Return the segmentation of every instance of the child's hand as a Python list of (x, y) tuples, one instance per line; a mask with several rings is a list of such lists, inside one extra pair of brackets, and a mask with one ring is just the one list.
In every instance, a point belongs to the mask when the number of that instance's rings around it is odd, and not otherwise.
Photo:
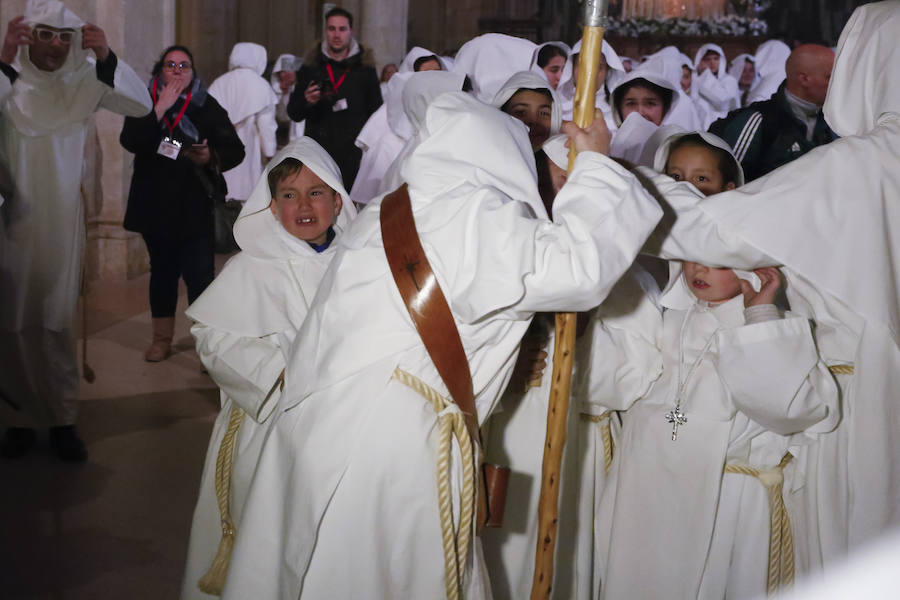
[(743, 279), (739, 280), (742, 292), (744, 296), (745, 307), (767, 304), (774, 304), (775, 297), (781, 285), (780, 274), (777, 268), (773, 267), (767, 267), (754, 270), (754, 272), (759, 278), (761, 282), (761, 288), (759, 292), (754, 291), (750, 283)]
[(548, 340), (544, 338), (526, 336), (523, 340), (510, 383), (509, 388), (519, 392), (540, 385), (543, 372), (547, 365), (546, 359), (548, 355), (545, 350)]

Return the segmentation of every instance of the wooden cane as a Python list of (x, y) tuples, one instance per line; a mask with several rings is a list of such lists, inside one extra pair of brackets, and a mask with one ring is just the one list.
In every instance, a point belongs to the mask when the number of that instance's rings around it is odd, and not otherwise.
[[(538, 511), (539, 524), (531, 596), (531, 600), (549, 600), (553, 583), (555, 546), (557, 536), (559, 511), (558, 507), (563, 449), (565, 444), (576, 329), (576, 313), (557, 313), (556, 318), (552, 377), (542, 469), (542, 477)], [(597, 84), (597, 72), (601, 56), (602, 42), (607, 4), (606, 0), (586, 0), (585, 5), (585, 20), (574, 104), (574, 121), (582, 129), (593, 122)], [(573, 143), (569, 157), (569, 173), (573, 170), (576, 153)]]

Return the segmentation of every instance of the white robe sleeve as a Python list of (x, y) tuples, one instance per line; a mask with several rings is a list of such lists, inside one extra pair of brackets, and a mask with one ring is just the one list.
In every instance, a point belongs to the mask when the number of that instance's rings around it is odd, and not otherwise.
[(196, 340), (196, 350), (208, 372), (219, 388), (257, 422), (264, 422), (271, 413), (280, 395), (280, 390), (277, 386), (272, 394), (268, 396), (285, 365), (285, 358), (275, 335), (258, 338), (246, 337), (213, 328), (199, 322), (192, 325), (191, 332)]
[(697, 89), (700, 96), (714, 108), (718, 112), (726, 112), (738, 108), (740, 95), (737, 83), (732, 77), (728, 76), (719, 79), (708, 69), (698, 77), (698, 85)]
[(599, 406), (603, 409), (626, 410), (639, 398), (645, 396), (653, 383), (660, 377), (663, 368), (662, 355), (658, 345), (658, 336), (661, 330), (662, 318), (660, 310), (629, 273), (621, 279), (605, 302), (592, 313), (588, 329), (578, 341), (575, 358), (580, 366), (576, 371), (576, 388), (578, 396), (583, 403)]
[(572, 173), (554, 201), (554, 221), (539, 225), (533, 240), (534, 269), (523, 280), (525, 294), (515, 309), (529, 311), (587, 310), (601, 303), (617, 281), (633, 262), (639, 249), (662, 215), (659, 205), (643, 188), (634, 176), (609, 158), (594, 152), (582, 152), (578, 156)]
[(140, 117), (147, 115), (153, 108), (152, 100), (145, 84), (137, 75), (129, 65), (117, 57), (117, 63), (114, 78), (114, 85), (103, 97), (100, 102), (100, 107), (125, 116)]
[[(731, 229), (718, 223), (702, 207), (703, 196), (692, 184), (685, 182), (677, 182), (667, 175), (660, 174), (648, 168), (638, 167), (635, 172), (652, 195), (666, 206), (666, 215), (641, 252), (671, 260), (686, 260), (714, 266), (750, 270), (764, 266), (776, 266), (780, 263), (746, 242)], [(709, 261), (713, 256), (720, 259), (715, 264)]]
[(793, 316), (783, 319), (763, 322), (720, 331), (717, 337), (719, 347), (717, 370), (738, 409), (765, 428), (781, 435), (787, 435), (805, 431), (809, 433), (831, 431), (837, 424), (839, 413), (839, 392), (834, 378), (819, 358), (809, 321), (804, 317)]
[(276, 153), (277, 149), (276, 132), (277, 128), (275, 104), (265, 107), (257, 116), (256, 123), (260, 138), (260, 149), (263, 156), (270, 158)]

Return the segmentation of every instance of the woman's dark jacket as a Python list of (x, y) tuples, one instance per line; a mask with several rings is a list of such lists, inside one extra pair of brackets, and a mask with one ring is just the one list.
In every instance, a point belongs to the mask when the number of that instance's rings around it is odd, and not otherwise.
[[(125, 149), (135, 154), (134, 168), (124, 222), (125, 229), (151, 235), (192, 239), (214, 235), (213, 204), (213, 189), (218, 186), (219, 195), (224, 198), (225, 183), (221, 172), (237, 166), (244, 159), (244, 148), (226, 112), (216, 100), (204, 91), (202, 104), (192, 99), (185, 113), (196, 130), (199, 139), (190, 139), (179, 126), (171, 136), (183, 143), (181, 154), (174, 160), (158, 154), (157, 150), (163, 137), (169, 135), (169, 130), (162, 121), (158, 121), (154, 110), (144, 117), (126, 117), (119, 141)], [(203, 140), (207, 140), (212, 158), (208, 166), (199, 167), (183, 154), (193, 144)], [(182, 97), (165, 115), (170, 123), (174, 121), (184, 102)]]

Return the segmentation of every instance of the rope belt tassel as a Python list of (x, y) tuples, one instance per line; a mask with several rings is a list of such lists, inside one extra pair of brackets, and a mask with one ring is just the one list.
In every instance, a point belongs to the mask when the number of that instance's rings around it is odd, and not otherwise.
[(607, 411), (600, 415), (594, 415), (586, 413), (581, 413), (581, 418), (587, 421), (600, 424), (600, 430), (603, 447), (605, 472), (607, 476), (611, 467), (615, 448), (614, 441), (612, 437), (610, 423), (611, 411)]
[(789, 517), (782, 496), (784, 479), (783, 470), (794, 457), (788, 451), (777, 466), (771, 469), (761, 470), (749, 466), (736, 464), (726, 464), (723, 472), (747, 475), (759, 479), (766, 489), (769, 497), (770, 520), (769, 559), (767, 585), (767, 594), (772, 597), (780, 588), (790, 588), (794, 581), (794, 552), (792, 532)]
[[(416, 376), (398, 368), (393, 372), (393, 377), (429, 401), (437, 414), (439, 423), (437, 472), (438, 478), (438, 500), (445, 564), (445, 585), (447, 600), (459, 600), (462, 596), (462, 589), (465, 577), (466, 563), (474, 525), (476, 485), (476, 449), (466, 426), (464, 415), (451, 400), (442, 395)], [(453, 437), (459, 445), (462, 463), (462, 483), (459, 495), (460, 515), (458, 527), (454, 527), (451, 491), (450, 464)]]
[(222, 535), (217, 552), (208, 571), (198, 582), (198, 588), (205, 593), (215, 595), (221, 595), (229, 568), (231, 555), (234, 545), (236, 530), (230, 512), (230, 488), (233, 465), (234, 447), (237, 434), (245, 416), (244, 411), (237, 406), (233, 406), (230, 413), (228, 426), (224, 435), (217, 455), (215, 475), (215, 489), (222, 526)]

